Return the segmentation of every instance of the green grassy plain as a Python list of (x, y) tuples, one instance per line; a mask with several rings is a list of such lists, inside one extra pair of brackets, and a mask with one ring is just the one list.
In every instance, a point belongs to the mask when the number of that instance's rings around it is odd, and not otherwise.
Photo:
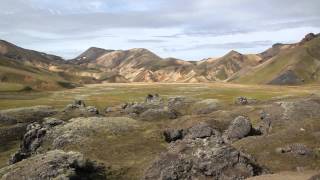
[(86, 101), (88, 105), (92, 105), (96, 106), (100, 109), (104, 109), (106, 107), (120, 104), (126, 102), (142, 101), (148, 93), (157, 93), (166, 99), (172, 96), (183, 96), (192, 97), (200, 99), (206, 99), (210, 98), (214, 99), (218, 99), (226, 104), (230, 104), (233, 103), (234, 99), (239, 96), (244, 96), (258, 99), (259, 100), (268, 100), (273, 98), (291, 96), (302, 96), (313, 93), (318, 93), (319, 86), (278, 86), (256, 85), (242, 85), (236, 84), (214, 83), (184, 84), (174, 83), (175, 84), (155, 83), (150, 84), (146, 83), (125, 83), (123, 84), (102, 84), (88, 85), (79, 88), (59, 91), (33, 92), (21, 92), (16, 90), (22, 88), (15, 85), (6, 86), (0, 83), (0, 109), (4, 109), (40, 105), (49, 105), (58, 108), (62, 108), (75, 99), (81, 99)]

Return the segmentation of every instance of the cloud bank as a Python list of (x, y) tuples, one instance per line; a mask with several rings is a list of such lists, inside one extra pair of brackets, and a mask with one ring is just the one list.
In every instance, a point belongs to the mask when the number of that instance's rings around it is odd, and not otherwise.
[(196, 60), (211, 56), (220, 56), (232, 49), (245, 53), (256, 53), (276, 42), (292, 42), (301, 39), (303, 35), (309, 32), (319, 33), (320, 29), (320, 1), (316, 0), (303, 1), (299, 0), (270, 0), (266, 1), (248, 0), (231, 0), (225, 1), (213, 0), (114, 0), (3, 0), (0, 3), (0, 38), (10, 41), (24, 47), (58, 54), (66, 58), (71, 58), (91, 46), (97, 46), (108, 49), (123, 49), (139, 47), (147, 48), (154, 51), (163, 57), (172, 56), (184, 59)]

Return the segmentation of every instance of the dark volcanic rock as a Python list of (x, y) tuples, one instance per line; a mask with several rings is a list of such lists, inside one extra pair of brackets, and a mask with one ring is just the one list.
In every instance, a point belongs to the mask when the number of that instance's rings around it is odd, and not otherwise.
[(9, 160), (9, 164), (13, 164), (18, 162), (31, 156), (32, 155), (37, 153), (37, 150), (41, 145), (48, 130), (53, 127), (63, 124), (64, 122), (60, 120), (53, 118), (49, 118), (45, 119), (42, 125), (38, 123), (33, 123), (28, 125), (26, 129), (27, 131), (24, 135), (22, 141), (20, 145), (20, 148), (16, 153), (12, 155), (11, 159)]
[(267, 84), (276, 85), (294, 85), (303, 83), (303, 79), (301, 79), (291, 70), (289, 70), (285, 72), (276, 78), (274, 79), (270, 82)]
[(224, 134), (224, 140), (227, 141), (232, 141), (230, 142), (241, 139), (247, 136), (251, 133), (252, 129), (252, 125), (249, 119), (245, 117), (241, 116), (238, 117), (232, 121), (228, 128)]
[(299, 44), (301, 45), (307, 42), (312, 40), (318, 36), (319, 35), (317, 35), (313, 33), (310, 33), (306, 35)]
[(186, 130), (185, 135), (186, 133), (185, 138), (195, 139), (198, 138), (204, 138), (209, 137), (214, 135), (219, 136), (222, 134), (218, 131), (212, 128), (212, 127), (205, 123), (201, 123), (199, 124), (194, 126)]
[(6, 180), (11, 180), (32, 179), (36, 180), (51, 179), (97, 179), (99, 180), (106, 179), (105, 169), (103, 165), (98, 165), (95, 163), (85, 159), (81, 153), (75, 152), (66, 152), (59, 150), (53, 150), (55, 151), (50, 151), (44, 154), (39, 154), (17, 163), (4, 168), (0, 169), (0, 176), (2, 175), (1, 179)]
[(158, 95), (160, 94), (153, 94), (155, 95), (150, 94), (149, 93), (145, 99), (145, 103), (152, 104), (159, 104), (159, 105), (163, 103), (163, 99)]
[(173, 129), (168, 129), (164, 131), (163, 134), (165, 138), (165, 141), (169, 143), (183, 138), (183, 129), (177, 129), (179, 130)]
[(239, 151), (228, 144), (224, 144), (220, 137), (211, 136), (203, 139), (198, 138), (196, 139), (186, 139), (181, 141), (177, 141), (170, 146), (168, 152), (161, 155), (145, 172), (144, 179), (149, 180), (171, 180), (186, 179), (190, 180), (195, 179), (243, 179), (254, 176), (259, 175), (264, 172), (263, 168), (256, 164), (255, 160), (250, 156)]
[(39, 123), (33, 123), (27, 126), (27, 132), (24, 136), (19, 150), (13, 155), (9, 161), (9, 164), (13, 164), (18, 162), (30, 156), (36, 152), (36, 151), (40, 146), (42, 142), (43, 138), (46, 133), (46, 129), (42, 127)]

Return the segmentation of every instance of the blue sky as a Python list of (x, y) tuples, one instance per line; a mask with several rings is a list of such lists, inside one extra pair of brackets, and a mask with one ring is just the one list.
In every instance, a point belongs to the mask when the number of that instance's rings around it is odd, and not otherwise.
[(264, 1), (258, 0), (230, 0), (226, 1), (216, 0), (0, 0), (0, 38), (11, 42), (23, 47), (55, 54), (67, 58), (73, 58), (91, 46), (95, 46), (107, 49), (147, 48), (163, 57), (175, 57), (187, 60), (200, 60), (204, 58), (221, 56), (231, 50), (236, 50), (243, 53), (254, 53), (261, 52), (275, 43), (289, 43), (298, 41), (306, 34), (310, 32), (320, 33), (320, 0), (268, 0)]

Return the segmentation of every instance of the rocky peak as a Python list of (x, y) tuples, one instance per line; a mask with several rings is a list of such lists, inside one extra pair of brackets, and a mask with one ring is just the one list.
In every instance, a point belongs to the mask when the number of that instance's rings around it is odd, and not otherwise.
[(304, 37), (300, 43), (301, 44), (303, 44), (314, 39), (315, 38), (319, 36), (313, 33), (310, 33), (308, 34)]
[(87, 61), (91, 61), (96, 59), (101, 56), (107, 53), (113, 52), (113, 50), (108, 50), (96, 47), (91, 47), (88, 49), (80, 55), (74, 59), (78, 60)]
[(242, 55), (242, 54), (234, 50), (232, 50), (223, 57), (241, 57)]

